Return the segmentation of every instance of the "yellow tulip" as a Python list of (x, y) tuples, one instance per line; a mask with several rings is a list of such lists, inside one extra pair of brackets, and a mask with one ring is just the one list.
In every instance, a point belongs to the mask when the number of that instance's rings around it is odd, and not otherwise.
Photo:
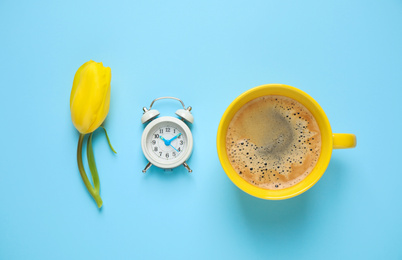
[[(82, 65), (77, 71), (74, 78), (70, 99), (70, 106), (72, 122), (76, 128), (80, 133), (77, 152), (77, 159), (79, 171), (82, 178), (87, 189), (96, 202), (99, 208), (103, 205), (100, 195), (100, 184), (92, 147), (92, 137), (93, 133), (97, 128), (102, 127), (105, 132), (110, 148), (116, 153), (111, 144), (105, 128), (101, 125), (108, 114), (110, 102), (110, 93), (111, 71), (110, 67), (104, 67), (102, 63), (97, 63), (91, 60)], [(94, 187), (90, 182), (84, 168), (82, 160), (82, 150), (85, 134), (89, 134), (87, 145), (87, 155), (88, 163), (92, 176)]]
[(70, 99), (70, 103), (71, 117), (74, 125), (80, 133), (85, 134), (95, 131), (103, 122), (108, 114), (110, 102), (110, 93), (111, 71), (110, 67), (104, 67), (102, 63), (97, 63), (91, 60), (82, 65), (77, 71), (74, 78)]

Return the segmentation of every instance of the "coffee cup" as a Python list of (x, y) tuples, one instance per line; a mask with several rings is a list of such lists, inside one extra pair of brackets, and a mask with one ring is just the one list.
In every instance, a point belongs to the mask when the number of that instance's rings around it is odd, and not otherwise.
[[(278, 200), (290, 198), (298, 195), (306, 191), (314, 185), (321, 177), (324, 173), (330, 161), (333, 149), (341, 149), (354, 148), (356, 145), (356, 137), (354, 134), (340, 133), (332, 133), (331, 127), (328, 119), (322, 108), (314, 99), (304, 92), (299, 89), (287, 85), (279, 84), (266, 84), (250, 89), (239, 96), (231, 103), (222, 116), (218, 129), (217, 136), (217, 150), (220, 162), (225, 172), (229, 178), (238, 188), (251, 195), (259, 198), (273, 200)], [(281, 96), (289, 98), (298, 102), (308, 110), (314, 118), (318, 126), (321, 137), (321, 143), (320, 152), (314, 167), (308, 175), (299, 182), (289, 187), (282, 189), (269, 189), (256, 186), (242, 178), (232, 165), (227, 150), (227, 143), (226, 138), (229, 126), (232, 120), (238, 111), (249, 102), (265, 96)]]

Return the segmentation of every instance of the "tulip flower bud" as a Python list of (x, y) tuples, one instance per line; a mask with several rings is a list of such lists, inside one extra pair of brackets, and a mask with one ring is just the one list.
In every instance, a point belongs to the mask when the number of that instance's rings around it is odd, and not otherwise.
[(110, 94), (111, 68), (103, 66), (102, 62), (98, 63), (91, 60), (82, 65), (77, 71), (74, 78), (70, 99), (70, 106), (72, 122), (78, 131), (82, 134), (90, 133), (96, 130), (103, 122), (108, 114), (110, 102)]

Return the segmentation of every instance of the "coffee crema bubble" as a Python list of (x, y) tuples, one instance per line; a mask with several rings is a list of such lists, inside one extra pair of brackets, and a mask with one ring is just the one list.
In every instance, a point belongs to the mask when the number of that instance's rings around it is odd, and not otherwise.
[(319, 158), (321, 150), (321, 134), (317, 122), (309, 110), (296, 100), (283, 96), (271, 95), (257, 98), (245, 104), (235, 115), (229, 125), (226, 137), (226, 151), (231, 164), (237, 173), (246, 181), (260, 188), (275, 190), (288, 188), (302, 181), (314, 168)]

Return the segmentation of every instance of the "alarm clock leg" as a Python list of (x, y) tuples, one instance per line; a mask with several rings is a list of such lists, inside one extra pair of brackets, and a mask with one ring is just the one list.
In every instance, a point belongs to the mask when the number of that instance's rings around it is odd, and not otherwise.
[(188, 171), (190, 174), (192, 171), (186, 162), (184, 162), (183, 165)]
[(142, 171), (143, 173), (147, 173), (146, 172), (152, 165), (152, 163), (148, 162), (148, 163), (144, 169)]

